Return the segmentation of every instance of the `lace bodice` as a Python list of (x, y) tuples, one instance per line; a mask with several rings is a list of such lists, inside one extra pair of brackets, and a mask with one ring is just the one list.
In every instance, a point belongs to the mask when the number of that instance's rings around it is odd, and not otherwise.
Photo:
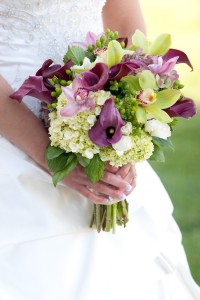
[[(84, 40), (85, 36), (88, 31), (92, 31), (98, 33), (102, 31), (101, 13), (105, 0), (0, 0), (0, 73), (4, 76), (14, 89), (17, 89), (20, 85), (29, 75), (33, 75), (46, 58), (52, 58), (55, 62), (60, 63), (69, 43), (73, 41), (79, 41)], [(37, 101), (32, 101), (30, 98), (25, 100), (28, 106), (38, 115), (39, 107)]]

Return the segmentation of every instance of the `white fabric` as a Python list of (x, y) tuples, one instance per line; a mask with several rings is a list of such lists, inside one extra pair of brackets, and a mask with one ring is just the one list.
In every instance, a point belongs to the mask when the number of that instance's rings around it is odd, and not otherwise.
[[(128, 199), (130, 208), (130, 220), (126, 228), (117, 227), (117, 234), (97, 232), (89, 227), (93, 204), (74, 191), (60, 184), (57, 188), (53, 187), (51, 178), (29, 158), (4, 138), (0, 136), (0, 300), (102, 300), (114, 299), (139, 300), (200, 300), (200, 291), (191, 276), (181, 242), (181, 235), (172, 216), (173, 207), (169, 198), (158, 177), (146, 162), (137, 165), (137, 187)], [(46, 58), (53, 57), (56, 62), (61, 60), (68, 42), (83, 40), (88, 30), (99, 33), (102, 29), (101, 24), (101, 10), (105, 1), (101, 0), (29, 0), (0, 0), (0, 67), (1, 73), (15, 89), (20, 85), (27, 76), (34, 73)], [(40, 104), (27, 98), (26, 103), (36, 115), (39, 115)]]

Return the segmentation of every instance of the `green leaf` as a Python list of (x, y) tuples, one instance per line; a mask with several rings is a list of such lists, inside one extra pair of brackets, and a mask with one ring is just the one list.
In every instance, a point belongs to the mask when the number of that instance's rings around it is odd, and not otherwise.
[(153, 135), (152, 139), (154, 144), (156, 144), (158, 147), (163, 148), (169, 148), (173, 150), (174, 150), (174, 148), (172, 142), (170, 138), (166, 139), (158, 138), (160, 137), (154, 137)]
[(132, 89), (136, 91), (140, 91), (141, 89), (141, 87), (139, 83), (139, 78), (135, 76), (129, 75), (125, 76), (120, 80), (127, 83), (130, 87)]
[(77, 46), (69, 46), (68, 49), (67, 53), (65, 54), (64, 59), (63, 58), (64, 64), (68, 59), (72, 59), (72, 64), (75, 65), (81, 65), (83, 60), (86, 55), (85, 56), (85, 52), (81, 47)]
[(98, 154), (96, 154), (90, 161), (90, 163), (85, 167), (85, 171), (88, 177), (91, 181), (95, 183), (96, 182), (100, 180), (104, 175), (105, 163), (101, 161), (101, 160)]
[(116, 64), (120, 63), (123, 55), (123, 50), (120, 43), (118, 41), (114, 40), (113, 40), (109, 42), (107, 52), (107, 65), (110, 67)]
[(165, 109), (172, 106), (174, 104), (175, 104), (180, 97), (181, 96), (181, 92), (179, 90), (173, 89), (164, 89), (166, 90), (159, 91), (157, 94), (156, 103), (161, 109)]
[(88, 166), (89, 162), (90, 164), (90, 159), (87, 158), (82, 156), (82, 155), (78, 153), (76, 154), (79, 164), (84, 167)]
[(163, 152), (162, 149), (160, 149), (155, 143), (154, 145), (154, 151), (150, 158), (148, 159), (150, 160), (160, 162), (165, 162), (165, 157)]
[(62, 170), (64, 168), (68, 161), (69, 155), (69, 153), (62, 153), (61, 155), (52, 159), (48, 159), (46, 156), (46, 161), (49, 169), (54, 172), (56, 172)]
[(140, 74), (139, 72), (138, 78), (139, 76), (139, 83), (141, 87), (143, 90), (148, 88), (153, 89), (156, 87), (156, 81), (154, 76), (151, 71), (147, 70), (143, 70)]
[(147, 38), (144, 34), (144, 33), (139, 30), (136, 30), (133, 36), (132, 37), (132, 44), (130, 48), (133, 49), (139, 48), (143, 50), (144, 52), (148, 52), (149, 44), (149, 42)]
[(52, 178), (53, 179), (53, 183), (55, 187), (60, 181), (61, 181), (76, 167), (77, 163), (77, 159), (75, 154), (71, 153), (70, 152), (70, 157), (69, 161), (65, 167), (61, 170), (55, 173)]
[(153, 104), (150, 105), (146, 106), (145, 105), (145, 110), (153, 116), (153, 117), (161, 122), (166, 123), (170, 123), (172, 120), (166, 112), (160, 109), (160, 108), (157, 104), (157, 103)]
[(170, 34), (162, 34), (158, 36), (152, 44), (150, 48), (149, 54), (152, 55), (163, 55), (170, 49), (171, 45), (171, 38)]
[(59, 156), (66, 151), (64, 151), (64, 150), (58, 147), (53, 146), (52, 147), (49, 143), (46, 149), (46, 156), (48, 160), (55, 158)]
[(145, 109), (142, 107), (138, 106), (138, 108), (136, 110), (136, 117), (138, 122), (144, 124), (145, 124), (147, 119), (147, 115)]

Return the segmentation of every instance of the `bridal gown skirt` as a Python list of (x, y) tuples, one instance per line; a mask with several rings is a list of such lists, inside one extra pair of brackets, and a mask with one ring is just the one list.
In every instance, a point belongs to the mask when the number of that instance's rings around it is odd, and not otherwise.
[(32, 160), (1, 136), (0, 141), (0, 273), (0, 300), (106, 300), (110, 299), (143, 300), (196, 300), (200, 299), (199, 289), (192, 279), (181, 243), (181, 235), (172, 216), (172, 205), (165, 190), (156, 174), (146, 162), (137, 165), (137, 187), (128, 198), (130, 210), (129, 214), (130, 220), (126, 228), (117, 227), (116, 234), (103, 232), (99, 233), (89, 227), (92, 210), (92, 203), (74, 191), (60, 184), (55, 189), (49, 175), (38, 167)]
[[(181, 242), (181, 235), (172, 216), (173, 207), (169, 198), (158, 177), (146, 162), (137, 165), (137, 186), (128, 199), (130, 210), (129, 214), (130, 218), (126, 228), (117, 227), (116, 234), (103, 232), (99, 233), (89, 227), (92, 211), (92, 203), (74, 191), (60, 184), (55, 189), (49, 175), (42, 170), (22, 152), (0, 136), (0, 300), (190, 300), (200, 300), (200, 290), (192, 279)], [(106, 0), (0, 0), (0, 72), (15, 91), (29, 75), (33, 75), (47, 58), (52, 58), (55, 63), (62, 62), (62, 58), (66, 51), (66, 46), (73, 41), (83, 41), (88, 31), (102, 33), (101, 12)], [(39, 116), (40, 105), (35, 100), (27, 99), (26, 103), (33, 112)]]

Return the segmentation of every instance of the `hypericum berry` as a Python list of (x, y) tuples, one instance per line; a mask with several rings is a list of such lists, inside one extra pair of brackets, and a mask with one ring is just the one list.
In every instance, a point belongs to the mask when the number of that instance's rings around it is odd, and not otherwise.
[(52, 78), (53, 83), (55, 84), (59, 84), (59, 78), (55, 76)]
[(65, 80), (60, 80), (60, 85), (63, 86), (67, 86), (67, 81)]
[(123, 40), (121, 43), (120, 43), (122, 48), (125, 48), (125, 44)]
[(56, 96), (58, 97), (62, 92), (61, 88), (58, 88), (58, 86), (55, 90)]
[(52, 90), (51, 95), (54, 99), (55, 97), (56, 99), (57, 95), (55, 91), (53, 91)]
[(100, 42), (103, 43), (104, 43), (105, 39), (105, 36), (103, 34), (100, 38)]
[(97, 40), (96, 42), (96, 46), (97, 48), (101, 48), (102, 46), (101, 42), (99, 41), (101, 40)]
[(93, 46), (95, 45), (89, 45), (87, 50), (90, 52), (93, 52), (95, 47)]

